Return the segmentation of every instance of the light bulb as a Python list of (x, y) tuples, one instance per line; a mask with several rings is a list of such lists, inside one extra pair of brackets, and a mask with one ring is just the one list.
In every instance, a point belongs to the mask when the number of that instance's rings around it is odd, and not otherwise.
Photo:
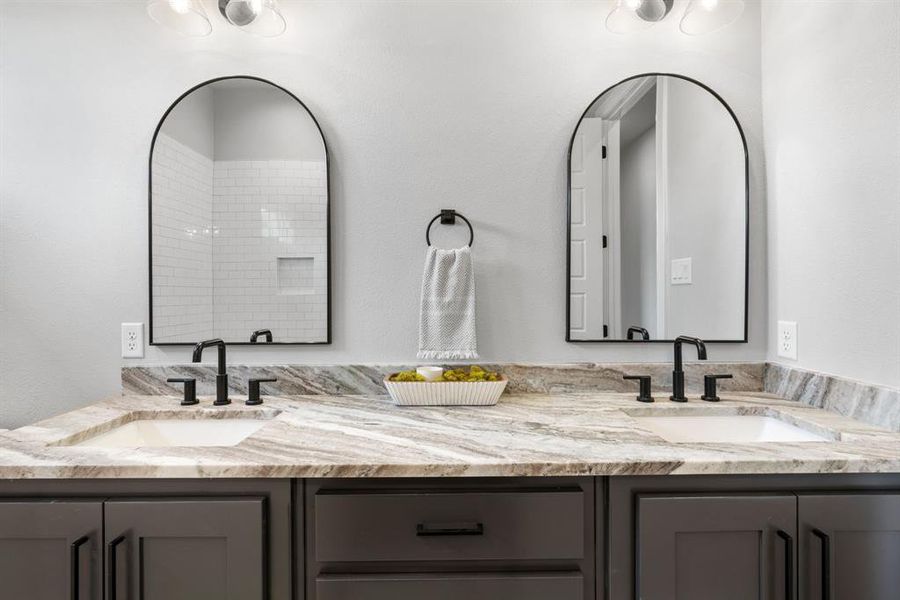
[(228, 22), (246, 32), (263, 37), (274, 37), (284, 32), (286, 28), (286, 23), (279, 9), (277, 0), (219, 0), (219, 10)]
[(607, 29), (614, 33), (630, 33), (644, 29), (665, 18), (672, 8), (674, 0), (617, 0), (616, 4), (607, 17), (606, 22)]
[(183, 15), (188, 13), (191, 7), (191, 3), (190, 0), (167, 0), (172, 10), (179, 14)]
[(240, 27), (248, 25), (254, 22), (262, 10), (262, 0), (232, 0), (225, 6), (225, 14), (227, 19), (233, 24)]
[(147, 10), (150, 17), (159, 24), (185, 35), (196, 37), (208, 36), (212, 29), (201, 0), (147, 0)]
[(700, 35), (718, 30), (736, 21), (741, 15), (744, 9), (744, 0), (691, 0), (680, 23), (680, 28), (683, 33), (690, 35)]

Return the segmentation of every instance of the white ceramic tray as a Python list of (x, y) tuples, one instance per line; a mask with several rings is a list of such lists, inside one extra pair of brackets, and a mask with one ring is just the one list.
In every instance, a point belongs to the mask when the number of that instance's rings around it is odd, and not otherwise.
[(468, 382), (427, 382), (423, 381), (409, 382), (401, 382), (389, 381), (392, 374), (384, 379), (384, 384), (395, 404), (403, 406), (487, 406), (496, 404), (503, 392), (508, 382), (507, 376), (502, 376), (498, 381)]

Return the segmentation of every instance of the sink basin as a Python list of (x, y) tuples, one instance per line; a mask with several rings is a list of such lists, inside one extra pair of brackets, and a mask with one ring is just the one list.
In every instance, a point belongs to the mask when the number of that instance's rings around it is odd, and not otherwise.
[(263, 427), (267, 420), (244, 418), (228, 418), (226, 419), (146, 419), (132, 421), (77, 443), (76, 446), (107, 447), (185, 447), (234, 446)]
[(813, 442), (830, 441), (828, 438), (769, 416), (750, 415), (712, 416), (644, 416), (635, 418), (642, 427), (670, 442), (746, 443), (751, 442)]

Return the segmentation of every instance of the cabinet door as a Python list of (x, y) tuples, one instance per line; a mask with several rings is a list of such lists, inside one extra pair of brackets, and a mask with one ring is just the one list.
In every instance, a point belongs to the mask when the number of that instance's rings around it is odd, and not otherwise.
[(474, 573), (453, 575), (445, 574), (320, 576), (316, 582), (316, 596), (318, 600), (547, 600), (582, 600), (584, 585), (581, 573), (504, 573), (486, 574)]
[(783, 600), (793, 599), (795, 554), (793, 541), (796, 537), (796, 499), (795, 495), (675, 496), (638, 495), (636, 597), (645, 600)]
[(262, 600), (265, 596), (266, 583), (264, 556), (265, 520), (265, 503), (263, 498), (206, 499), (150, 499), (107, 501), (105, 509), (107, 600)]
[(22, 600), (99, 600), (101, 592), (99, 551), (102, 522), (102, 502), (84, 501), (15, 500), (11, 501), (0, 501), (0, 598)]
[(870, 494), (839, 494), (801, 495), (799, 499), (799, 516), (801, 537), (800, 560), (802, 574), (800, 581), (801, 598), (811, 600), (896, 600), (900, 595), (900, 493)]

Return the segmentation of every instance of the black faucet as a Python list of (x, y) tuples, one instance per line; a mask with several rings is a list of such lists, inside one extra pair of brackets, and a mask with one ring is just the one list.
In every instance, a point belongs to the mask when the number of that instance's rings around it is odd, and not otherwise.
[(633, 340), (636, 333), (641, 336), (640, 340), (646, 341), (650, 341), (650, 335), (647, 329), (637, 326), (630, 326), (627, 330), (627, 340)]
[(267, 329), (260, 329), (255, 331), (251, 334), (250, 341), (252, 343), (257, 343), (259, 336), (264, 336), (267, 343), (271, 343), (273, 340), (273, 336), (271, 330)]
[(221, 339), (212, 339), (199, 342), (195, 347), (193, 353), (192, 362), (197, 363), (201, 362), (202, 353), (205, 348), (213, 346), (217, 346), (218, 352), (218, 367), (216, 379), (216, 399), (213, 404), (218, 407), (232, 403), (228, 397), (228, 377), (226, 373), (226, 343)]
[(696, 337), (684, 336), (679, 336), (675, 339), (674, 346), (674, 370), (672, 375), (673, 391), (670, 400), (676, 402), (687, 402), (684, 392), (684, 377), (682, 353), (682, 344), (686, 343), (694, 345), (697, 349), (698, 359), (703, 360), (707, 359), (706, 347), (703, 341)]

